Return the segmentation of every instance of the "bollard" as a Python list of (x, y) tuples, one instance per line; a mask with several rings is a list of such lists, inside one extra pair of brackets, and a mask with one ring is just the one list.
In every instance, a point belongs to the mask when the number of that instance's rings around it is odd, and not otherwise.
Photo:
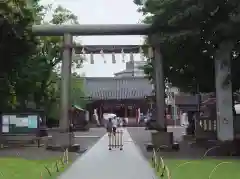
[(69, 159), (68, 147), (66, 150), (66, 162), (68, 165)]
[(63, 155), (62, 160), (65, 165), (66, 162), (66, 152), (64, 151)]
[(56, 172), (59, 172), (59, 169), (57, 161), (56, 162), (55, 164), (56, 168)]
[(167, 179), (171, 179), (171, 176), (169, 168), (166, 166), (167, 178)]
[(154, 148), (153, 151), (152, 158), (153, 162), (153, 166), (155, 169), (157, 164), (156, 157), (156, 153)]
[(120, 150), (123, 150), (123, 131), (121, 129), (120, 134)]
[(117, 142), (119, 134), (118, 131), (117, 131), (115, 135), (115, 148), (119, 147), (117, 146)]
[(165, 176), (165, 171), (167, 170), (165, 166), (164, 166), (161, 172), (160, 177), (160, 178), (164, 178)]
[(50, 177), (51, 175), (52, 177), (52, 174), (48, 167), (46, 166), (43, 167), (47, 170), (47, 171)]
[(111, 150), (111, 133), (108, 133), (109, 143), (109, 150)]

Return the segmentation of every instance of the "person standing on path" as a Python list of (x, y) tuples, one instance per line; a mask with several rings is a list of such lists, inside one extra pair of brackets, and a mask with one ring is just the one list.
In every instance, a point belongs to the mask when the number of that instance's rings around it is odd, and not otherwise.
[(112, 126), (113, 124), (112, 128), (113, 126), (113, 133), (115, 136), (117, 128), (118, 124), (118, 122), (117, 117), (114, 117), (112, 121)]
[(183, 111), (180, 117), (180, 124), (181, 126), (186, 127), (188, 126), (188, 114), (184, 111)]
[(96, 121), (98, 127), (99, 125), (100, 127), (99, 117), (98, 116), (97, 109), (94, 109), (93, 119)]
[(109, 137), (111, 135), (113, 128), (112, 118), (109, 118), (106, 124), (106, 129), (108, 133)]

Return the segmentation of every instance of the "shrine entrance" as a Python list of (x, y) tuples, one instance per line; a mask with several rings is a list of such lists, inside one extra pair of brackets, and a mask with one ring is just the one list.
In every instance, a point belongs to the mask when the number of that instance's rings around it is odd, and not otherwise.
[(86, 110), (90, 112), (90, 121), (93, 121), (94, 123), (93, 112), (96, 110), (99, 117), (99, 121), (103, 124), (104, 122), (104, 118), (103, 120), (104, 113), (113, 113), (117, 115), (119, 117), (132, 119), (132, 123), (137, 124), (137, 120), (135, 119), (138, 117), (139, 109), (141, 113), (146, 114), (150, 108), (152, 106), (151, 105), (147, 103), (145, 99), (129, 100), (119, 99), (121, 100), (106, 100), (108, 99), (102, 100), (96, 100), (95, 98), (95, 101), (89, 102), (86, 107)]
[[(164, 117), (165, 100), (164, 99), (164, 81), (162, 61), (162, 57), (160, 51), (160, 42), (159, 36), (154, 33), (150, 25), (142, 24), (137, 24), (133, 25), (129, 24), (125, 25), (124, 24), (118, 25), (34, 25), (32, 29), (36, 36), (63, 36), (63, 54), (61, 76), (60, 115), (60, 119), (59, 126), (62, 131), (68, 132), (69, 128), (69, 121), (68, 110), (70, 106), (70, 89), (69, 91), (71, 73), (72, 55), (73, 50), (77, 53), (88, 53), (92, 54), (97, 53), (100, 51), (95, 52), (90, 50), (92, 46), (88, 49), (87, 46), (76, 46), (73, 42), (73, 36), (93, 36), (99, 35), (103, 36), (110, 35), (149, 35), (150, 43), (147, 48), (152, 50), (152, 54), (148, 57), (153, 59), (155, 71), (154, 86), (155, 90), (156, 102), (156, 115), (157, 123), (159, 128), (166, 128)], [(139, 52), (139, 45), (135, 45), (131, 46), (136, 48), (125, 48), (125, 47), (129, 45), (124, 45), (120, 47), (116, 45), (112, 45), (112, 49), (110, 51), (108, 47), (100, 46), (101, 51), (100, 52), (101, 54), (105, 49), (105, 53), (123, 53), (123, 50), (123, 49), (127, 50), (124, 53), (130, 53)], [(131, 114), (131, 110), (127, 108), (127, 113)], [(117, 112), (121, 113), (120, 110)]]
[[(96, 59), (95, 58), (95, 54), (99, 54), (102, 56), (96, 60), (103, 60), (104, 63), (110, 63), (117, 65), (119, 62), (126, 63), (126, 69), (127, 73), (125, 76), (105, 77), (85, 77), (84, 79), (85, 89), (84, 87), (85, 93), (91, 100), (88, 105), (88, 112), (89, 110), (91, 115), (95, 109), (96, 110), (99, 118), (100, 123), (104, 122), (103, 115), (105, 113), (114, 113), (119, 117), (132, 119), (133, 123), (137, 123), (138, 120), (136, 119), (139, 115), (138, 108), (141, 112), (143, 111), (147, 112), (147, 109), (151, 107), (146, 103), (145, 96), (153, 95), (153, 88), (151, 82), (143, 76), (135, 76), (135, 62), (142, 64), (147, 63), (146, 58), (143, 53), (144, 49), (148, 52), (147, 55), (149, 59), (153, 57), (153, 48), (149, 45), (76, 45), (74, 48), (74, 53), (80, 56), (85, 57), (85, 59), (89, 59), (90, 64), (94, 64)], [(140, 61), (135, 61), (136, 54), (140, 54)], [(110, 55), (112, 58), (110, 62), (106, 60), (106, 55)], [(90, 115), (90, 119), (94, 119)]]
[[(102, 109), (102, 114), (107, 113), (113, 113), (117, 115), (119, 117), (125, 117), (125, 107), (120, 105), (117, 105), (112, 107), (108, 106), (103, 106)], [(101, 117), (101, 114), (100, 115)]]
[[(120, 105), (119, 105), (117, 106), (116, 107), (114, 111), (113, 109), (113, 114), (114, 112), (117, 116), (121, 117), (125, 117), (125, 107)], [(126, 116), (128, 117), (128, 113)]]

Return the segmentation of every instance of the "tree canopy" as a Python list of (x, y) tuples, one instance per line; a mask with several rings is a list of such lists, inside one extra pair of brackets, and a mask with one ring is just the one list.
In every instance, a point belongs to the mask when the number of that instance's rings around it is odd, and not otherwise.
[(32, 60), (32, 55), (36, 52), (36, 48), (37, 42), (31, 32), (31, 27), (34, 22), (34, 18), (33, 13), (27, 6), (24, 1), (15, 1), (7, 0), (0, 3), (1, 8), (0, 23), (0, 31), (1, 35), (0, 44), (1, 65), (0, 70), (0, 86), (1, 108), (7, 108), (16, 105), (16, 90), (15, 88), (23, 70), (25, 68), (25, 64), (27, 64)]
[[(56, 111), (59, 105), (59, 83), (61, 76), (59, 67), (61, 67), (61, 49), (62, 37), (34, 37), (31, 31), (33, 24), (77, 24), (78, 22), (77, 16), (67, 9), (61, 6), (53, 9), (51, 5), (45, 7), (40, 5), (38, 0), (34, 0), (30, 6), (25, 1), (19, 0), (7, 0), (0, 3), (1, 8), (0, 23), (0, 32), (2, 35), (0, 41), (0, 49), (1, 63), (3, 64), (0, 68), (0, 95), (1, 99), (0, 108), (2, 110), (6, 109), (21, 108), (19, 109), (33, 108), (45, 110), (47, 114), (52, 114), (52, 111)], [(81, 81), (76, 74), (72, 74), (72, 92), (78, 93), (83, 96)], [(74, 56), (73, 59), (73, 68), (80, 68), (82, 63), (82, 58)], [(48, 12), (51, 12), (52, 18), (47, 22), (45, 17)], [(77, 101), (78, 105), (82, 102)], [(74, 94), (76, 99), (77, 94)]]
[[(236, 66), (240, 65), (239, 56), (239, 42), (240, 36), (238, 32), (240, 27), (240, 2), (236, 0), (202, 0), (198, 1), (192, 0), (146, 0), (143, 4), (141, 1), (135, 0), (135, 2), (139, 7), (139, 11), (143, 13), (145, 16), (144, 22), (153, 24), (152, 26), (153, 30), (158, 32), (161, 39), (161, 50), (164, 61), (164, 73), (166, 77), (174, 86), (178, 87), (183, 91), (193, 91), (210, 92), (215, 91), (214, 68), (214, 61), (216, 53), (216, 50), (220, 48), (220, 44), (225, 43), (231, 43), (233, 47), (231, 51), (232, 61), (232, 72), (233, 86), (234, 90), (238, 90), (240, 87), (240, 83), (237, 79), (239, 72)], [(153, 77), (153, 69), (151, 59), (145, 67), (145, 72), (150, 79)]]

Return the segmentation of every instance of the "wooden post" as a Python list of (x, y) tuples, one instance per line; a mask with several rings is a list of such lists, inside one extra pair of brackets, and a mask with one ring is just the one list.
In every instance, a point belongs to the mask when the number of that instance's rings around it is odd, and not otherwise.
[(103, 114), (102, 109), (102, 102), (99, 107), (99, 119), (101, 125), (102, 123)]
[(66, 149), (66, 161), (67, 165), (69, 161), (69, 156), (68, 149)]
[(124, 114), (125, 119), (127, 116), (127, 107), (128, 106), (124, 105), (124, 111), (125, 109)]

